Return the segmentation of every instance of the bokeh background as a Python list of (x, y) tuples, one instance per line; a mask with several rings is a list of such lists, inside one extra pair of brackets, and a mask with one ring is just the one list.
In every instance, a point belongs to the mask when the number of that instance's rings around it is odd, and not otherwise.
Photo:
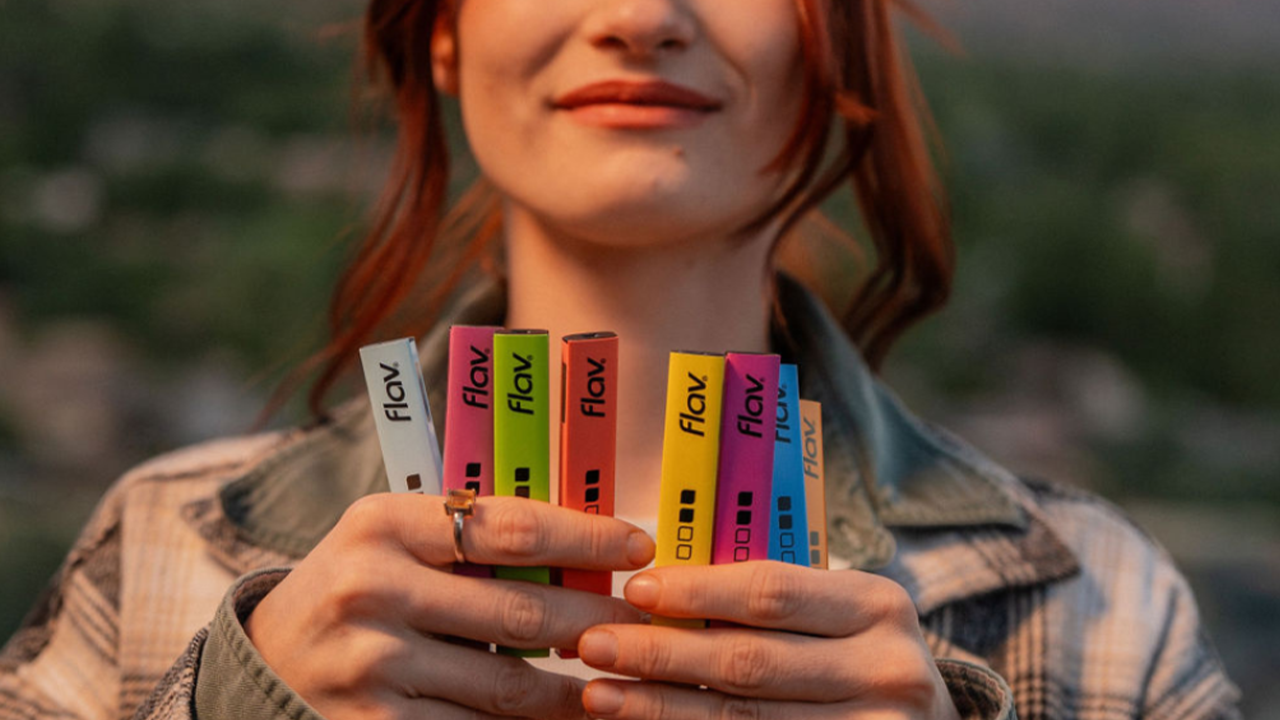
[[(1018, 472), (1079, 484), (1112, 497), (1169, 549), (1193, 582), (1210, 629), (1252, 717), (1280, 717), (1280, 553), (1280, 71), (1280, 3), (1276, 0), (1044, 0), (935, 0), (926, 6), (965, 47), (958, 56), (913, 33), (916, 62), (945, 142), (962, 266), (951, 309), (913, 333), (891, 359), (888, 380), (925, 416), (952, 428)], [(9, 636), (59, 562), (102, 491), (126, 467), (166, 449), (248, 428), (282, 367), (314, 347), (329, 286), (377, 188), (391, 148), (386, 130), (352, 112), (357, 2), (333, 0), (0, 0), (0, 641)]]

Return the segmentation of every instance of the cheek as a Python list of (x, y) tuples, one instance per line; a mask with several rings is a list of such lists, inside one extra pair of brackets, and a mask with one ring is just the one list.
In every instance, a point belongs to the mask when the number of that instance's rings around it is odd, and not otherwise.
[(541, 3), (524, 0), (469, 0), (461, 4), (457, 21), (458, 41), (463, 58), (471, 58), (478, 66), (503, 67), (513, 71), (521, 69), (527, 70), (536, 64), (544, 63), (552, 56), (570, 28), (570, 12), (556, 3)]
[(484, 143), (496, 138), (522, 134), (521, 128), (540, 110), (546, 91), (539, 83), (539, 73), (554, 56), (569, 27), (563, 12), (554, 7), (555, 3), (537, 3), (526, 0), (470, 0), (462, 3), (458, 19), (459, 93), (468, 135), (475, 132), (474, 143)]
[(705, 0), (708, 4), (706, 32), (740, 83), (745, 110), (735, 118), (735, 143), (755, 149), (754, 158), (763, 167), (772, 161), (796, 125), (801, 104), (804, 72), (801, 54), (801, 36), (796, 3), (791, 0), (740, 0), (734, 13), (710, 12), (721, 0)]
[(768, 104), (772, 110), (794, 113), (801, 99), (803, 87), (804, 67), (801, 53), (798, 27), (794, 33), (787, 36), (789, 42), (783, 43), (775, 41), (766, 45), (756, 54), (758, 69), (764, 83), (770, 90), (773, 102)]
[(790, 3), (786, 3), (787, 12), (771, 17), (768, 21), (778, 23), (775, 27), (788, 29), (766, 35), (756, 35), (750, 38), (753, 48), (749, 56), (752, 74), (756, 79), (759, 96), (764, 111), (774, 118), (784, 117), (791, 123), (798, 108), (802, 93), (803, 69), (798, 21)]

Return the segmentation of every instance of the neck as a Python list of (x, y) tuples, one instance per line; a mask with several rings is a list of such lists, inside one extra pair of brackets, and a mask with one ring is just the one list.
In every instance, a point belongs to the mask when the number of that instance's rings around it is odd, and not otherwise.
[[(504, 214), (509, 275), (507, 326), (549, 330), (553, 367), (559, 354), (558, 338), (571, 333), (611, 330), (619, 335), (618, 402), (623, 411), (618, 415), (617, 514), (651, 518), (657, 514), (668, 354), (674, 350), (765, 352), (769, 345), (769, 312), (765, 270), (770, 242), (767, 235), (748, 238), (690, 238), (674, 243), (621, 248), (588, 242), (555, 233), (525, 212), (508, 205)], [(560, 398), (560, 373), (551, 372), (551, 398)], [(558, 477), (557, 453), (552, 452), (552, 478)], [(553, 425), (552, 438), (558, 438), (558, 425)]]

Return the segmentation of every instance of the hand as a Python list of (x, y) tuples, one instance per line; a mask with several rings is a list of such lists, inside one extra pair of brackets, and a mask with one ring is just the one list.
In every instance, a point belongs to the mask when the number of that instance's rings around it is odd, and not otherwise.
[[(268, 665), (296, 692), (326, 718), (400, 718), (467, 719), (501, 716), (582, 718), (582, 681), (536, 670), (525, 661), (447, 642), (441, 636), (455, 636), (517, 648), (573, 647), (587, 627), (607, 622), (618, 628), (640, 620), (640, 613), (619, 599), (537, 584), (453, 575), (452, 519), (444, 513), (440, 497), (380, 494), (361, 499), (347, 511), (332, 531), (263, 599), (244, 624), (246, 631)], [(654, 544), (642, 531), (624, 522), (522, 499), (484, 497), (477, 502), (474, 516), (466, 520), (463, 542), (468, 561), (493, 565), (570, 567), (601, 570), (634, 570), (653, 558)]]
[(895, 582), (863, 572), (812, 570), (774, 561), (704, 567), (674, 566), (647, 571), (634, 577), (625, 588), (626, 599), (635, 607), (661, 616), (718, 619), (748, 627), (689, 629), (636, 625), (597, 626), (583, 635), (578, 648), (583, 662), (600, 669), (645, 681), (594, 680), (586, 687), (584, 705), (593, 718), (628, 720), (708, 720), (712, 718), (736, 718), (740, 720), (792, 720), (796, 718), (959, 718), (919, 629), (915, 607), (906, 592)]

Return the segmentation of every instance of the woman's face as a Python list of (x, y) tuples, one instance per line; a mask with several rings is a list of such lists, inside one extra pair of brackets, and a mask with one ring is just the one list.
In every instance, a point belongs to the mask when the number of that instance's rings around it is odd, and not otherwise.
[(761, 171), (777, 154), (797, 121), (802, 73), (797, 14), (792, 0), (460, 0), (455, 37), (439, 27), (434, 45), (437, 84), (459, 94), (466, 133), (481, 168), (517, 211), (528, 212), (540, 222), (583, 240), (619, 245), (638, 245), (733, 232), (758, 216), (783, 185), (783, 175)]

